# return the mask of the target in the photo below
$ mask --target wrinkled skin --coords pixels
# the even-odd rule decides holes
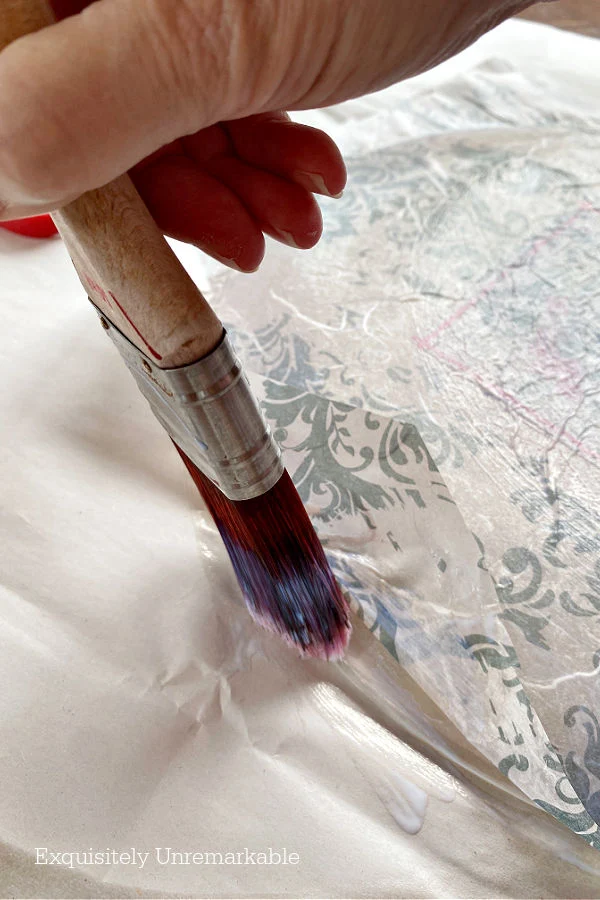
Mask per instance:
[[[164,233],[192,242],[228,265],[250,272],[258,266],[264,253],[264,233],[301,249],[313,246],[321,235],[321,218],[313,193],[336,195],[345,187],[345,167],[335,144],[321,132],[292,123],[282,110],[320,107],[371,92],[436,65],[530,3],[501,0],[274,0],[98,0],[90,5],[80,0],[52,0],[61,22],[20,40],[0,52],[0,218],[7,219],[48,211],[128,170]]]

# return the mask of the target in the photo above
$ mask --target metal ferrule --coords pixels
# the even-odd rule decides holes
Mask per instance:
[[[102,324],[120,353],[155,415],[171,437],[201,471],[231,500],[243,500],[261,496],[273,487],[283,473],[280,450],[271,433],[225,332],[219,345],[207,356],[190,365],[169,369],[160,369],[99,312]]]

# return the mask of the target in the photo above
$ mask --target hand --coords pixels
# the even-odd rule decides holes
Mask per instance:
[[[69,16],[59,23],[13,43],[0,54],[0,218],[8,219],[51,210],[129,170],[164,233],[195,243],[214,256],[247,272],[257,267],[264,252],[263,232],[298,247],[312,247],[321,235],[321,218],[313,193],[339,194],[345,183],[345,168],[336,147],[324,133],[291,123],[282,109],[317,108],[370,92],[434,66],[507,17],[531,4],[522,0],[302,0],[100,0],[88,6],[83,0],[52,0],[58,14]]]

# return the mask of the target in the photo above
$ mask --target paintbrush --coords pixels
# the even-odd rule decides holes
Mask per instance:
[[[281,455],[220,321],[171,250],[129,178],[125,175],[106,186],[87,193],[52,216],[88,296],[97,309],[102,326],[110,336],[156,416],[171,437],[219,529],[251,615],[259,623],[281,636],[304,655],[331,659],[341,656],[351,633],[346,603],[296,490],[281,461]],[[0,16],[0,49],[14,39],[55,21],[46,0],[4,0]]]

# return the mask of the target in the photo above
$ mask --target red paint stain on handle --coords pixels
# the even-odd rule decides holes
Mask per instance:
[[[108,293],[124,317],[142,341],[147,349],[155,359],[160,360],[163,358],[148,342],[122,306],[112,292]]]
[[[93,293],[99,295],[103,302],[110,307],[113,307],[110,297],[98,283],[86,273],[84,273],[83,278],[86,287]]]
[[[83,280],[90,291],[99,295],[104,303],[113,309],[115,305],[134,331],[142,341],[152,356],[157,360],[162,360],[163,357],[150,345],[128,314],[111,291],[106,291],[92,278],[87,273],[83,273]]]

